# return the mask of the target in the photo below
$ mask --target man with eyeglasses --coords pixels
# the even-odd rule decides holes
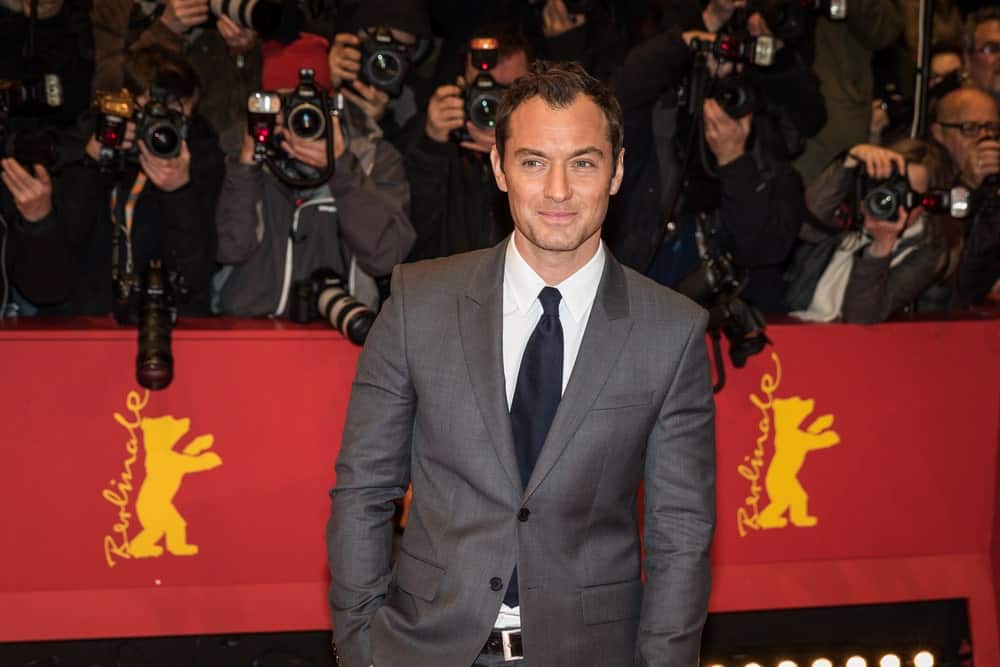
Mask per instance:
[[[978,10],[970,14],[966,21],[963,34],[964,64],[969,73],[972,84],[990,94],[1000,103],[1000,6],[992,5]]]
[[[997,104],[990,95],[977,88],[962,88],[948,94],[942,98],[937,108],[936,119],[931,127],[933,137],[947,148],[962,183],[973,190],[977,189],[986,177],[1000,172],[1000,126]]]
[[[962,255],[955,279],[952,306],[962,308],[982,301],[992,292],[996,294],[1000,270],[1000,175],[1000,114],[995,99],[981,89],[969,87],[956,90],[942,98],[937,108],[936,119],[931,127],[933,137],[945,146],[951,156],[960,181],[974,192],[964,237]]]

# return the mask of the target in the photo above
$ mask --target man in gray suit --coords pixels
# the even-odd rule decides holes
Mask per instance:
[[[516,230],[510,239],[491,249],[396,268],[390,298],[372,329],[358,365],[336,472],[328,539],[334,633],[340,664],[351,667],[586,666],[696,666],[710,587],[709,551],[714,525],[714,409],[705,343],[706,313],[691,302],[623,267],[604,249],[600,234],[610,195],[617,192],[623,176],[622,111],[606,88],[574,64],[538,64],[503,95],[491,161],[499,187],[507,193]],[[408,523],[394,561],[391,554],[393,505],[412,482],[413,496]],[[640,484],[644,486],[644,569],[641,560],[638,503]]]

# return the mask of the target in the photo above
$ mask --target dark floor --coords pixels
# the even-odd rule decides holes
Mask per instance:
[[[742,667],[753,660],[766,667],[775,667],[780,659],[792,659],[801,667],[808,667],[818,656],[830,659],[836,667],[842,667],[850,655],[863,655],[871,667],[878,665],[879,658],[890,651],[899,655],[905,667],[912,667],[912,656],[919,650],[931,650],[935,656],[935,667],[973,667],[966,605],[964,599],[928,602],[759,612],[711,614],[706,625],[703,644],[703,665],[721,664],[727,667]],[[151,638],[7,644],[0,643],[0,667],[334,667],[329,631],[221,636]]]

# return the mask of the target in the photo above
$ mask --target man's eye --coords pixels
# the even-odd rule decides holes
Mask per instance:
[[[522,166],[531,168],[540,166],[542,161],[534,159],[527,159],[522,162]]]
[[[595,167],[594,161],[588,160],[577,160],[574,164],[575,167],[580,168],[590,168]]]

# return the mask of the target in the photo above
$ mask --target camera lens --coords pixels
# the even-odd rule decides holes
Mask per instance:
[[[401,75],[403,67],[398,55],[390,51],[377,51],[372,56],[369,62],[369,71],[373,82],[382,85],[392,85]]]
[[[473,98],[470,103],[468,110],[470,120],[478,127],[484,129],[495,129],[497,112],[499,105],[499,99],[494,93],[484,93]]]
[[[869,192],[864,201],[866,211],[873,217],[884,220],[890,220],[896,217],[899,205],[899,199],[897,194],[892,190],[886,187],[878,187]]]
[[[181,139],[175,127],[168,123],[164,122],[160,122],[150,126],[145,135],[144,141],[148,148],[156,155],[163,158],[174,157],[180,153],[180,149]]]
[[[311,104],[302,104],[291,111],[288,117],[288,124],[292,133],[301,139],[308,140],[313,140],[322,136],[325,129],[325,123],[321,109]]]

